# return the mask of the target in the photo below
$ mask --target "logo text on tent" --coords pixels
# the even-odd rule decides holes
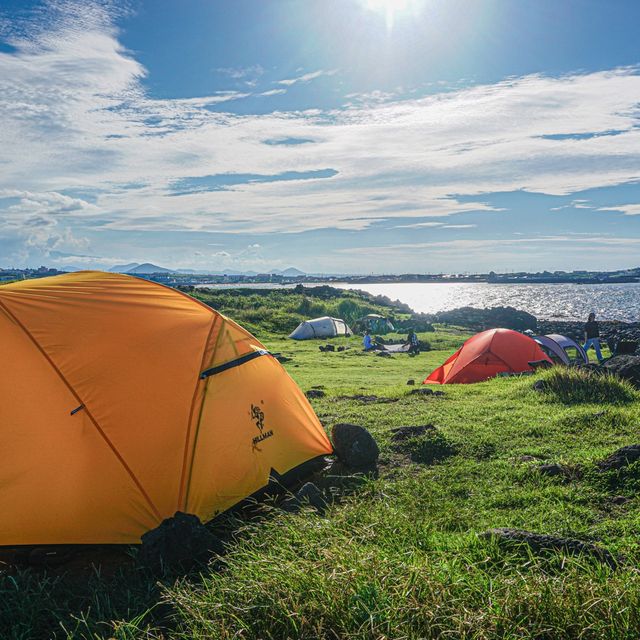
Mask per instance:
[[[265,418],[264,413],[259,406],[252,404],[251,407],[251,418],[255,423],[260,432],[260,435],[253,438],[252,443],[254,447],[261,442],[268,438],[273,436],[273,430],[264,431],[264,420]]]

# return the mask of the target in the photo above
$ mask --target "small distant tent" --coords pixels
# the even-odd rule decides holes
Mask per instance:
[[[342,336],[351,336],[352,332],[344,320],[336,318],[325,316],[301,322],[298,326],[288,337],[292,339],[301,340]]]
[[[381,334],[385,334],[391,331],[394,331],[394,325],[386,318],[379,314],[367,314],[358,321],[364,328],[374,333]]]
[[[582,346],[569,337],[557,334],[547,334],[549,335],[537,336],[534,339],[541,347],[545,353],[552,360],[557,363],[566,365],[578,363],[588,363],[588,357]]]
[[[206,522],[311,459],[331,452],[331,446],[307,399],[280,364],[255,337],[229,319],[184,293],[140,278],[112,273],[81,272],[0,285],[0,397],[0,435],[2,446],[0,473],[0,546],[66,544],[98,544],[139,543],[141,536],[181,510]]]
[[[427,384],[473,383],[484,381],[502,373],[519,373],[532,370],[530,362],[544,360],[552,362],[535,340],[518,332],[507,329],[499,328],[478,333],[471,338],[442,365],[432,372],[422,383]]]

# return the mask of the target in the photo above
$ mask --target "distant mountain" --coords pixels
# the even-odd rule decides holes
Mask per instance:
[[[269,274],[282,276],[287,277],[295,277],[307,275],[305,273],[293,267],[289,267],[288,269],[282,270],[275,269],[268,271]]]
[[[140,263],[135,262],[122,265],[114,265],[110,270],[111,272],[120,273],[126,273],[135,268],[139,267]]]
[[[280,272],[280,276],[281,275],[285,277],[297,277],[306,275],[305,272],[293,267],[290,267]]]
[[[125,272],[131,274],[143,274],[166,273],[171,273],[174,271],[149,263],[144,263],[134,267]]]

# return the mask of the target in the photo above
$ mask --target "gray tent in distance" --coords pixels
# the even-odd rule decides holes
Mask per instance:
[[[580,345],[571,338],[557,334],[548,334],[550,335],[535,336],[534,339],[548,356],[555,362],[567,365],[580,363],[588,363],[588,357],[581,345]]]
[[[325,338],[339,336],[351,336],[352,332],[344,320],[326,316],[301,322],[298,326],[288,337],[293,339],[300,340],[319,338]]]
[[[379,314],[375,314],[371,313],[361,318],[358,322],[363,328],[375,333],[385,334],[391,331],[394,331],[394,327],[390,320]]]

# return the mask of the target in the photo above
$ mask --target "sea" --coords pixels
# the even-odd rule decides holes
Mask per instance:
[[[640,283],[610,284],[503,284],[477,283],[395,283],[361,284],[331,282],[330,286],[346,289],[356,289],[398,300],[410,306],[414,311],[424,313],[435,313],[465,306],[484,308],[507,306],[526,311],[541,319],[566,320],[585,320],[590,312],[595,312],[599,320],[616,320],[628,322],[640,322]],[[242,285],[242,288],[281,288],[296,285],[256,285]],[[213,288],[237,288],[239,285],[202,285]],[[322,286],[328,283],[305,283],[304,286]]]

